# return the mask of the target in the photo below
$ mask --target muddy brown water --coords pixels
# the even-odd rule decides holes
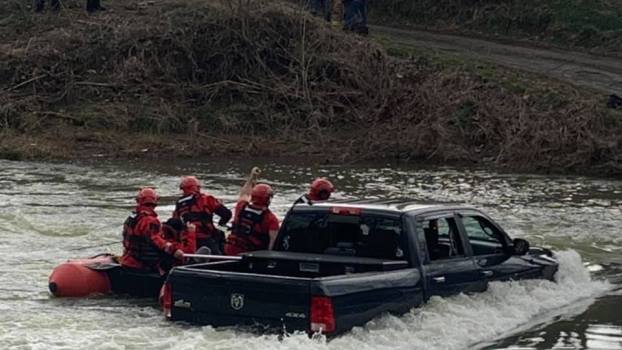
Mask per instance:
[[[9,349],[340,349],[452,349],[476,348],[567,349],[622,349],[622,256],[622,181],[571,176],[548,176],[521,174],[500,174],[481,169],[436,168],[428,169],[382,164],[347,166],[317,166],[256,162],[265,168],[265,178],[278,190],[272,206],[281,218],[294,200],[315,176],[328,176],[339,188],[334,196],[374,198],[406,197],[418,200],[470,203],[490,213],[512,236],[526,238],[534,245],[550,246],[562,261],[556,282],[530,281],[495,283],[484,293],[432,299],[428,304],[403,315],[383,315],[329,342],[321,337],[310,339],[304,334],[292,334],[282,339],[275,335],[256,335],[234,327],[221,329],[166,322],[154,304],[147,300],[105,296],[82,299],[54,299],[47,292],[47,278],[53,267],[68,258],[90,256],[102,252],[120,253],[120,226],[132,207],[136,188],[143,185],[155,185],[163,196],[159,213],[166,219],[172,210],[180,175],[195,174],[203,181],[205,189],[232,205],[244,176],[252,163],[227,161],[175,162],[102,162],[90,165],[0,161],[0,348]]]

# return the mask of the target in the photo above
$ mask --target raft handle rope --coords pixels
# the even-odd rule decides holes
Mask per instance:
[[[197,254],[184,254],[183,256],[186,258],[194,258],[216,260],[232,260],[237,261],[242,260],[243,256],[235,256],[217,255]]]

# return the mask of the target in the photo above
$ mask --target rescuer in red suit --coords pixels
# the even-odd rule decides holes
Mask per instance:
[[[272,249],[275,240],[279,229],[279,220],[269,208],[273,192],[272,188],[266,184],[256,184],[256,179],[261,172],[259,168],[255,167],[251,170],[249,178],[241,189],[235,212],[236,212],[231,233],[228,237],[225,246],[225,255],[237,255],[244,252],[257,250]]]
[[[179,187],[183,194],[176,203],[176,207],[173,213],[173,218],[181,219],[186,224],[190,223],[196,226],[196,248],[204,246],[209,248],[211,254],[222,255],[224,246],[225,236],[223,231],[217,229],[213,223],[213,214],[220,216],[219,225],[224,226],[231,219],[232,215],[231,211],[223,205],[221,201],[206,193],[202,193],[200,189],[200,184],[196,177],[192,176],[183,176]]]
[[[180,249],[176,249],[174,244],[164,239],[161,234],[161,226],[155,209],[159,198],[153,188],[142,188],[136,197],[136,201],[137,205],[135,211],[126,219],[123,229],[123,240],[124,252],[120,260],[121,265],[125,267],[153,272],[158,271],[158,264],[163,255],[172,255],[179,258],[183,257],[183,253]]]
[[[302,203],[312,204],[313,202],[322,201],[328,200],[335,189],[333,185],[330,181],[325,178],[316,178],[311,184],[308,193],[303,195],[294,202],[294,205]]]
[[[171,218],[162,224],[162,235],[164,239],[172,243],[174,251],[180,250],[185,254],[194,254],[196,250],[196,244],[195,225],[190,223],[185,226],[180,219]],[[184,264],[185,262],[183,257],[169,256],[164,256],[160,262],[160,268],[164,271],[168,272],[174,266],[178,266]]]

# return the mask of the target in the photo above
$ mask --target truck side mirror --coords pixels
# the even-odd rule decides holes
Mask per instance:
[[[530,245],[528,241],[523,239],[517,238],[513,240],[513,252],[512,250],[513,255],[517,255],[519,256],[524,255],[529,251],[530,247]]]

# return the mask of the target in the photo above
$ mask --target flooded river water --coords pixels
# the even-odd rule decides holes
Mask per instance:
[[[541,281],[493,283],[485,293],[433,299],[427,305],[400,316],[384,315],[329,342],[297,333],[279,340],[277,336],[249,334],[235,328],[219,329],[166,322],[151,301],[109,297],[98,297],[78,300],[50,298],[47,288],[47,278],[52,268],[68,258],[90,256],[103,252],[121,253],[120,237],[121,225],[131,209],[137,188],[143,185],[155,185],[163,196],[158,211],[165,220],[172,212],[180,175],[195,174],[202,180],[206,190],[232,205],[251,163],[206,161],[197,163],[103,163],[94,165],[75,165],[0,161],[0,349],[224,349],[461,349],[468,348],[575,349],[622,349],[622,181],[565,176],[510,175],[477,170],[450,169],[413,169],[386,165],[324,166],[257,164],[265,168],[264,176],[277,190],[272,206],[280,218],[315,176],[328,176],[338,188],[335,197],[363,197],[370,198],[407,197],[419,200],[469,203],[485,210],[514,237],[526,238],[534,245],[551,247],[562,260],[556,283]]]

